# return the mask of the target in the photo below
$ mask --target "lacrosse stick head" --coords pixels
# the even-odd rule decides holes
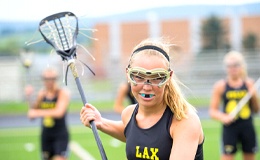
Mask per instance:
[[[41,20],[39,24],[39,31],[43,37],[45,41],[53,47],[57,53],[58,54],[62,57],[62,60],[68,60],[76,58],[76,51],[77,43],[76,41],[78,33],[78,19],[74,13],[70,12],[61,12],[49,16]]]

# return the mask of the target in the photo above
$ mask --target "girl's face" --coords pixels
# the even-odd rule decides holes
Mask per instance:
[[[47,71],[43,73],[42,79],[47,90],[49,90],[53,89],[56,84],[57,74],[55,72],[49,71]]]
[[[152,85],[148,83],[137,84],[135,85],[131,83],[132,92],[134,96],[138,102],[140,106],[150,107],[155,106],[162,104],[163,100],[164,90],[165,88],[165,84],[159,87],[155,85]],[[131,68],[139,67],[147,70],[151,70],[158,69],[158,68],[167,70],[169,69],[166,63],[164,58],[153,55],[147,56],[148,55],[139,54],[137,53],[131,65]]]
[[[233,78],[237,78],[241,76],[242,64],[236,60],[235,59],[231,59],[231,58],[227,60],[225,64],[226,70],[227,73],[229,77]]]

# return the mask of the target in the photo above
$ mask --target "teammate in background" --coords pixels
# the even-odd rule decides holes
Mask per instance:
[[[221,145],[222,153],[221,160],[233,160],[238,149],[238,144],[240,143],[242,148],[244,160],[254,160],[257,149],[257,139],[255,130],[253,124],[253,118],[252,120],[253,113],[259,112],[259,105],[257,101],[257,95],[256,91],[253,87],[254,83],[252,79],[248,78],[247,74],[246,65],[245,61],[241,53],[231,51],[225,55],[224,59],[224,63],[226,70],[227,77],[223,79],[216,82],[213,88],[209,112],[211,117],[219,121],[223,124],[222,131],[222,141]],[[234,119],[229,113],[235,108],[237,104],[248,92],[252,92],[252,96],[248,103],[246,103],[242,109]],[[219,108],[221,101],[223,103],[221,111]]]
[[[124,109],[121,115],[122,121],[115,121],[103,118],[97,109],[92,104],[86,104],[82,109],[80,113],[80,118],[83,124],[89,127],[89,121],[94,120],[96,125],[99,130],[120,140],[126,143],[126,151],[127,159],[132,160],[139,159],[186,160],[190,160],[194,159],[199,160],[203,160],[203,148],[204,136],[201,124],[198,116],[194,107],[189,104],[181,93],[179,86],[174,78],[174,73],[171,69],[170,65],[169,50],[169,44],[159,41],[153,41],[148,39],[142,42],[134,48],[128,65],[126,69],[126,73],[131,84],[131,90],[138,103],[130,105]]]
[[[128,83],[124,83],[126,82],[122,83],[121,83],[118,89],[117,95],[115,100],[114,107],[114,111],[121,114],[125,107],[124,104],[125,97],[126,98],[128,99],[130,104],[136,104],[137,102],[131,91],[131,85]]]
[[[58,76],[58,72],[53,68],[48,68],[43,71],[42,78],[44,84],[44,88],[39,91],[35,102],[29,103],[31,104],[30,108],[28,112],[28,118],[32,119],[41,117],[42,121],[41,144],[41,148],[42,152],[41,155],[43,160],[66,160],[68,157],[68,153],[69,149],[68,145],[69,139],[69,134],[66,122],[66,114],[70,99],[70,96],[68,91],[59,87],[57,83]],[[25,89],[25,95],[29,98],[33,90],[31,86],[27,86]]]

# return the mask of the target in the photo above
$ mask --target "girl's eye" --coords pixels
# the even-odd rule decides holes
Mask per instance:
[[[161,81],[165,79],[165,77],[157,77],[159,78],[155,78],[152,80],[157,81]]]
[[[142,80],[145,79],[139,76],[134,76],[134,79]]]
[[[163,77],[159,77],[161,78],[157,78],[154,80],[163,80]]]

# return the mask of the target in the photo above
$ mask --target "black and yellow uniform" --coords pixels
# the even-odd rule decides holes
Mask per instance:
[[[235,118],[235,120],[232,124],[228,125],[223,125],[222,134],[222,143],[221,145],[223,153],[228,154],[232,154],[236,153],[237,149],[237,144],[241,142],[242,151],[246,153],[255,153],[257,150],[257,142],[255,130],[253,124],[252,113],[252,109],[250,101],[245,104],[241,110]],[[236,106],[241,99],[248,93],[248,89],[245,82],[244,82],[242,86],[237,88],[232,88],[227,82],[226,85],[225,90],[222,96],[223,102],[223,112],[228,113],[230,113]]]
[[[42,120],[42,127],[41,140],[42,154],[42,158],[43,160],[47,160],[51,159],[52,156],[56,155],[60,155],[66,157],[68,156],[68,149],[69,135],[68,130],[66,124],[66,119],[65,121],[66,113],[64,116],[60,118],[44,117]],[[56,95],[53,99],[49,99],[45,96],[40,104],[40,108],[43,109],[48,109],[55,108],[56,103],[57,101],[58,93],[58,91]]]
[[[170,128],[173,116],[173,114],[169,107],[167,107],[163,114],[163,115],[157,123],[151,127],[147,129],[143,129],[138,127],[136,120],[136,115],[138,111],[138,103],[136,107],[137,108],[135,108],[131,118],[125,129],[124,133],[126,137],[126,149],[127,159],[130,160],[151,159],[158,160],[164,160],[169,159],[171,151],[173,140],[171,136],[170,135]],[[199,145],[198,146],[198,147],[196,155],[195,160],[203,160],[203,143]]]

